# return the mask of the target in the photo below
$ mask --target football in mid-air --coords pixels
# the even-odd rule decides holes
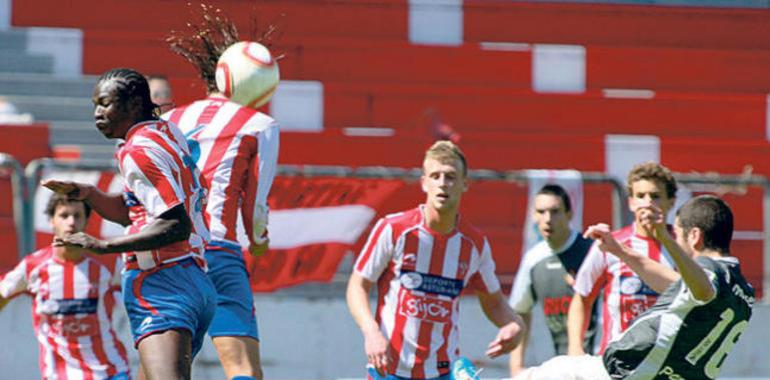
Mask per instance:
[[[278,65],[269,50],[264,46],[256,42],[240,41],[228,47],[218,60],[215,77],[218,90],[233,101],[247,107],[256,108],[261,106],[268,102],[274,93],[279,82],[280,77]]]

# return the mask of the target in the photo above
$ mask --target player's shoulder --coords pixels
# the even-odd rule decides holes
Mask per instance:
[[[541,240],[526,251],[522,257],[522,265],[528,267],[534,267],[538,263],[554,255],[553,251],[550,247],[545,240]]]
[[[53,250],[51,246],[48,246],[35,251],[28,255],[24,257],[23,261],[29,266],[36,266],[45,261],[52,259],[53,255]]]
[[[387,225],[396,230],[404,230],[418,226],[421,222],[422,216],[419,208],[416,208],[408,210],[389,214],[382,217],[380,221],[382,224]]]
[[[633,224],[631,224],[620,229],[613,231],[612,234],[615,239],[622,242],[623,241],[631,239],[634,235],[634,228]]]
[[[483,249],[486,239],[486,235],[470,221],[466,218],[461,216],[458,223],[457,229],[465,238],[470,239],[479,250]]]

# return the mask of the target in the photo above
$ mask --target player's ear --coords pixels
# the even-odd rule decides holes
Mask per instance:
[[[697,227],[692,227],[687,233],[687,239],[688,243],[694,247],[699,250],[703,248],[704,240],[703,230]]]
[[[425,174],[423,173],[420,178],[420,182],[422,191],[427,194],[428,192],[426,181],[427,179]]]

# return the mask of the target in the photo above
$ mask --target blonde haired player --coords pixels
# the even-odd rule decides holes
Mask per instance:
[[[260,362],[259,337],[252,291],[238,236],[238,218],[242,219],[248,239],[248,250],[254,255],[261,255],[268,247],[267,227],[268,217],[267,197],[275,175],[279,148],[279,126],[270,116],[229,100],[217,87],[215,71],[220,55],[239,39],[235,25],[217,10],[204,6],[198,21],[188,23],[188,34],[174,33],[169,39],[172,50],[185,58],[196,67],[208,88],[209,97],[177,108],[162,116],[175,124],[183,131],[193,152],[193,158],[208,186],[207,204],[204,212],[210,228],[210,241],[207,245],[205,255],[209,265],[208,275],[216,287],[218,295],[216,313],[208,330],[228,379],[262,379],[263,375]]]
[[[521,340],[523,323],[508,305],[500,290],[500,285],[494,273],[495,266],[487,238],[458,214],[462,194],[468,189],[466,160],[460,149],[449,141],[440,141],[431,146],[425,154],[421,184],[426,196],[425,203],[416,208],[384,217],[377,222],[356,262],[348,283],[347,300],[350,311],[363,335],[369,365],[368,378],[449,379],[452,365],[460,356],[458,322],[460,293],[467,288],[474,289],[487,316],[500,329],[494,340],[490,343],[486,354],[494,358],[512,350]],[[379,294],[376,315],[372,316],[368,296],[376,282]]]

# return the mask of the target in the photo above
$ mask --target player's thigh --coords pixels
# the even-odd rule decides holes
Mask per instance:
[[[213,338],[220,337],[249,337],[255,340],[259,339],[258,330],[252,292],[247,270],[240,252],[235,253],[222,250],[208,250],[205,257],[209,263],[208,276],[216,288],[217,294],[217,309],[207,333]]]
[[[163,379],[190,379],[190,369],[192,362],[192,336],[190,332],[186,330],[167,330],[160,333],[154,334],[146,337],[139,342],[138,349],[141,363],[146,379],[150,380]]]
[[[222,336],[212,338],[212,341],[217,351],[222,364],[228,377],[232,375],[250,373],[254,376],[261,377],[260,350],[259,342],[253,338],[243,337]]]

